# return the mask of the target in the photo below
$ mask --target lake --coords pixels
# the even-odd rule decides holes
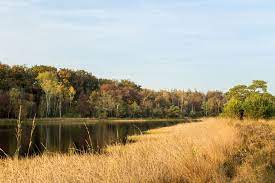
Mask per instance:
[[[118,143],[123,144],[129,142],[128,137],[132,135],[138,135],[143,133],[148,130],[177,124],[184,121],[175,120],[169,121],[155,121],[137,122],[133,121],[125,122],[121,122],[101,121],[90,123],[85,123],[79,119],[74,120],[70,118],[68,121],[60,120],[55,121],[51,119],[50,121],[38,121],[35,128],[32,138],[32,144],[28,155],[38,155],[46,152],[49,153],[84,153],[86,152],[101,153],[105,146]],[[16,133],[16,123],[9,121],[1,121],[0,128],[0,148],[5,152],[0,152],[0,157],[5,157],[5,154],[13,156],[16,151],[17,146]],[[19,154],[22,158],[27,155],[30,139],[32,126],[30,122],[22,123],[22,133],[21,146]]]

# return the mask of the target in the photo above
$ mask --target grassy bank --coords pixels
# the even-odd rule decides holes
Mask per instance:
[[[271,165],[272,143],[272,133],[270,125],[274,126],[274,122],[241,122],[218,119],[206,119],[201,122],[184,124],[153,130],[145,135],[132,137],[133,143],[122,146],[118,145],[109,147],[104,155],[57,155],[51,156],[45,155],[31,159],[17,160],[8,159],[4,160],[0,160],[0,181],[3,182],[228,182],[271,182],[273,170]]]
[[[196,119],[187,118],[177,119],[179,118],[172,119],[174,118],[161,119],[143,118],[139,118],[135,119],[131,118],[127,119],[128,118],[113,118],[105,119],[87,118],[38,118],[37,120],[36,118],[36,123],[39,124],[47,123],[48,124],[55,123],[70,124],[74,124],[74,123],[78,124],[82,123],[81,124],[85,123],[88,124],[92,124],[100,122],[117,123],[137,123],[156,122],[189,122],[196,121]],[[18,121],[15,119],[0,119],[0,125],[13,124],[14,124]],[[32,119],[23,119],[25,120],[21,120],[25,123],[32,123]]]

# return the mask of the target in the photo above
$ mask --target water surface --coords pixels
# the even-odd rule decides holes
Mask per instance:
[[[180,123],[180,121],[171,121],[125,122],[114,122],[102,121],[91,123],[85,123],[81,120],[74,120],[70,119],[70,121],[41,121],[37,122],[32,138],[32,144],[28,155],[37,155],[45,152],[50,153],[74,153],[78,152],[81,153],[90,151],[100,153],[107,145],[111,145],[117,143],[122,143],[124,144],[128,142],[128,136],[139,134],[151,129],[174,125]],[[9,121],[1,121],[0,128],[0,147],[7,155],[11,156],[15,153],[17,148],[16,131],[16,123]],[[30,122],[22,123],[22,136],[20,152],[19,151],[20,156],[25,156],[27,155],[30,139],[30,135],[32,126]],[[4,158],[4,153],[0,151],[0,156]]]

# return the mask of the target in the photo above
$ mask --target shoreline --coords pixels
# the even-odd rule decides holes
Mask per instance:
[[[190,122],[198,120],[198,118],[169,118],[165,119],[155,118],[138,118],[134,119],[120,118],[99,119],[94,118],[37,118],[36,120],[36,124],[44,124],[42,123],[49,124],[55,124],[53,123],[62,124],[85,123],[89,124],[102,123],[137,123],[156,122]],[[0,119],[0,125],[4,125],[13,124],[17,122],[17,119]],[[32,121],[32,119],[22,119],[24,120],[20,120],[24,123],[31,123]]]

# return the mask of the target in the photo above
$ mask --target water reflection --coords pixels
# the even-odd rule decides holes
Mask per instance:
[[[128,136],[140,133],[150,129],[173,125],[179,123],[179,121],[161,122],[128,123],[116,123],[100,122],[93,124],[87,124],[86,126],[82,123],[69,125],[60,123],[54,124],[41,124],[37,125],[33,134],[32,143],[30,150],[30,155],[35,155],[47,152],[55,153],[82,152],[86,152],[91,149],[95,152],[100,153],[105,146],[116,143],[121,143],[126,144]],[[11,125],[0,125],[0,147],[4,152],[10,156],[14,155],[17,145],[15,133],[16,124]],[[32,128],[30,124],[24,124],[22,127],[22,139],[21,143],[20,156],[25,156],[27,155],[30,138],[31,128]],[[3,157],[4,153],[0,151],[0,156]]]

